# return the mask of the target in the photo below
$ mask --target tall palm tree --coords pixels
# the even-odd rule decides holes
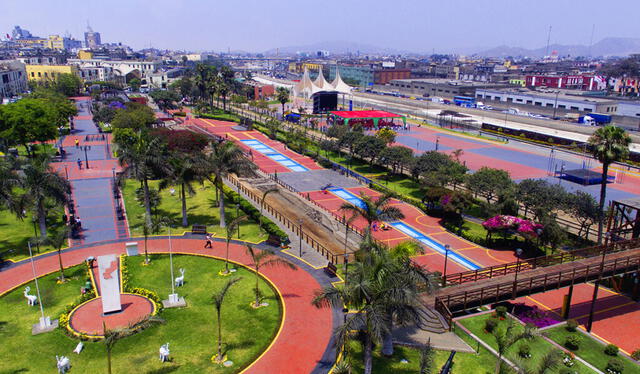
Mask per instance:
[[[260,268],[275,266],[283,266],[293,270],[297,270],[297,267],[293,264],[279,257],[271,250],[267,249],[259,251],[260,252],[255,251],[251,245],[247,245],[247,254],[249,254],[252,259],[255,273],[255,286],[254,290],[255,298],[254,307],[259,307],[261,300],[261,293],[259,289],[259,274]]]
[[[182,227],[188,227],[187,206],[187,194],[192,197],[195,193],[193,182],[201,182],[205,177],[205,168],[203,164],[201,155],[177,154],[173,154],[169,160],[169,172],[160,183],[160,189],[164,189],[171,185],[178,185],[180,188],[180,194],[182,213]]]
[[[222,190],[223,182],[224,178],[231,174],[244,174],[252,171],[255,167],[249,160],[245,158],[241,149],[232,142],[228,141],[221,141],[219,142],[212,142],[210,146],[206,157],[204,161],[206,163],[208,178],[214,185],[218,193],[220,213],[220,227],[225,227],[224,194]]]
[[[248,218],[246,214],[235,218],[226,226],[225,234],[226,244],[225,267],[223,274],[227,274],[230,272],[229,267],[229,250],[230,242],[237,228],[240,223]]]
[[[502,358],[506,352],[518,342],[518,341],[526,339],[531,339],[536,336],[538,333],[537,329],[528,325],[523,328],[525,329],[519,332],[512,331],[515,327],[513,320],[509,318],[509,323],[505,329],[498,329],[494,330],[493,335],[496,342],[498,355],[495,368],[495,373],[500,374],[502,365]]]
[[[608,124],[607,126],[598,128],[588,140],[592,154],[596,159],[602,163],[602,179],[601,183],[599,207],[600,212],[600,216],[598,224],[598,243],[602,242],[604,212],[604,206],[606,198],[606,190],[608,170],[611,163],[625,159],[629,153],[629,146],[631,142],[631,138],[622,128]]]
[[[242,279],[241,277],[235,277],[227,281],[222,288],[215,292],[212,297],[216,311],[217,319],[217,330],[218,334],[217,345],[217,354],[214,359],[217,362],[222,362],[223,358],[222,349],[222,332],[221,325],[222,327],[221,313],[222,307],[225,299],[228,292],[231,287]]]
[[[46,221],[47,209],[46,211],[47,202],[52,202],[58,205],[62,205],[68,202],[68,197],[70,193],[71,189],[69,182],[50,167],[48,157],[38,156],[29,160],[22,170],[23,174],[21,187],[24,189],[24,196],[27,200],[30,206],[32,206],[37,218],[41,235],[43,238],[47,236],[47,228]]]
[[[375,199],[361,192],[360,196],[361,204],[343,203],[339,210],[341,210],[352,213],[365,219],[368,225],[365,233],[371,232],[370,231],[372,224],[377,221],[388,220],[396,220],[403,219],[404,215],[399,208],[389,205],[393,195],[387,193]]]
[[[67,244],[70,231],[68,226],[64,225],[63,228],[58,231],[53,235],[49,236],[46,241],[48,243],[55,249],[56,249],[59,263],[60,277],[60,282],[65,282],[64,269],[61,254],[61,249]]]
[[[103,331],[104,337],[103,341],[105,345],[107,360],[107,370],[108,374],[112,374],[112,351],[117,342],[136,333],[137,332],[145,329],[155,324],[158,324],[166,322],[162,318],[155,316],[147,316],[147,317],[137,322],[132,323],[128,327],[119,329],[108,329],[103,321]]]
[[[371,374],[373,364],[372,355],[374,342],[383,342],[385,336],[391,335],[391,326],[393,320],[402,325],[419,321],[419,305],[418,292],[426,288],[424,282],[428,282],[428,276],[419,266],[410,261],[406,262],[403,256],[395,257],[383,244],[365,253],[366,259],[359,259],[353,263],[348,272],[349,283],[339,286],[330,286],[317,291],[312,304],[317,307],[327,307],[331,306],[341,308],[345,305],[356,311],[348,316],[345,323],[335,331],[336,339],[342,347],[346,347],[351,331],[360,329],[364,336],[363,358],[365,374]]]
[[[5,208],[17,215],[18,218],[22,219],[24,207],[21,203],[25,199],[21,199],[19,194],[16,193],[16,188],[21,185],[22,181],[18,172],[17,171],[18,167],[17,160],[5,157],[0,160],[0,206]]]
[[[284,116],[285,110],[285,105],[289,100],[290,95],[290,91],[285,87],[278,87],[276,91],[276,96],[277,100],[281,103],[282,107],[282,112]]]
[[[141,182],[143,188],[144,202],[147,224],[151,226],[151,209],[149,187],[148,180],[157,175],[164,176],[171,170],[167,162],[168,156],[166,147],[160,138],[155,137],[151,137],[144,132],[140,131],[132,138],[130,142],[118,144],[118,160],[123,169],[121,176],[132,177]]]

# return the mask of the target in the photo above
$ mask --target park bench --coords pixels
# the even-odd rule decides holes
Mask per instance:
[[[191,233],[194,234],[201,234],[205,235],[207,234],[207,230],[206,225],[193,225],[192,228]]]
[[[327,266],[324,268],[324,272],[331,277],[335,277],[336,276],[337,268],[332,262],[328,262]]]

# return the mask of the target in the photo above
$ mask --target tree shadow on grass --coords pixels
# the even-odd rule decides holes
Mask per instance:
[[[171,366],[167,366],[157,369],[151,370],[146,372],[146,374],[166,374],[171,373],[178,370],[180,367],[180,365],[173,365]]]
[[[253,347],[255,344],[255,342],[251,340],[239,342],[224,344],[224,352],[225,354],[230,351],[238,349],[247,349]]]

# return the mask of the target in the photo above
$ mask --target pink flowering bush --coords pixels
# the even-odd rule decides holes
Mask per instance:
[[[482,223],[483,227],[490,233],[501,231],[511,230],[528,239],[536,238],[538,235],[537,231],[544,227],[540,224],[534,223],[533,221],[513,216],[505,215],[498,215],[488,219]]]

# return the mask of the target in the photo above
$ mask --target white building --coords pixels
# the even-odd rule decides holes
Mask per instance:
[[[114,70],[112,67],[106,66],[80,65],[79,70],[80,77],[86,82],[105,81],[112,81],[115,79]]]
[[[476,99],[480,100],[490,105],[491,101],[497,101],[511,104],[528,105],[534,107],[555,108],[569,111],[592,112],[611,114],[617,114],[617,101],[601,98],[573,96],[560,93],[556,95],[552,92],[530,91],[506,90],[476,89]]]
[[[618,115],[628,116],[631,117],[640,118],[640,102],[628,102],[622,101],[618,103]]]
[[[126,60],[114,60],[92,59],[68,59],[68,63],[84,66],[104,66],[113,68],[113,71],[116,76],[125,76],[130,73],[137,73],[141,78],[145,78],[149,75],[159,70],[162,66],[162,61],[148,61]]]
[[[16,60],[0,60],[0,97],[10,97],[19,95],[27,90],[27,76],[24,64]]]

